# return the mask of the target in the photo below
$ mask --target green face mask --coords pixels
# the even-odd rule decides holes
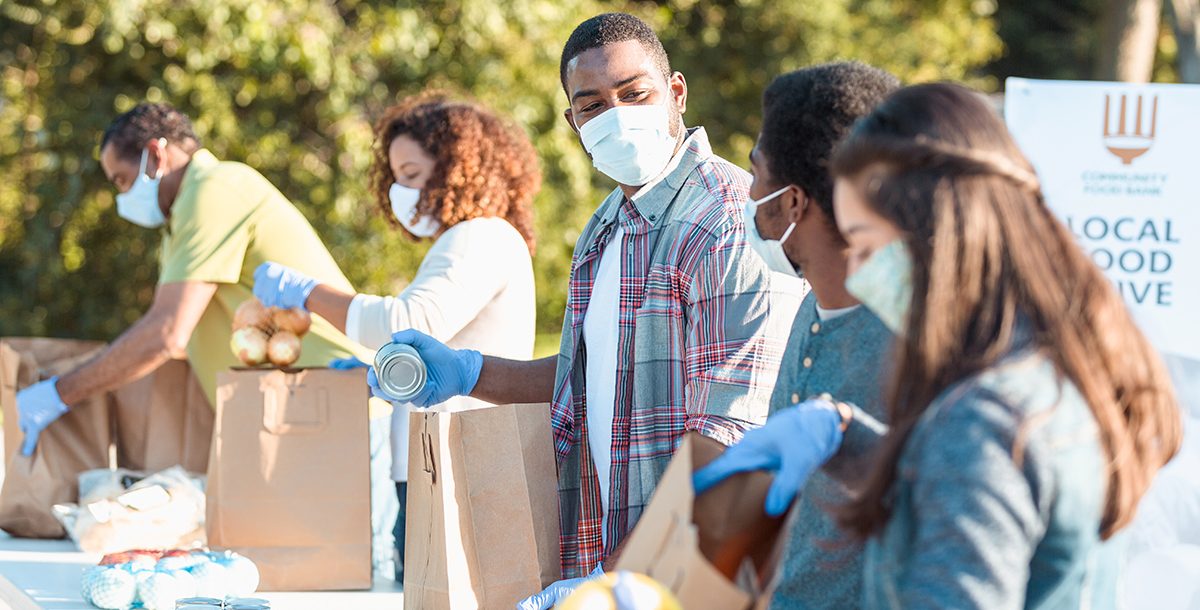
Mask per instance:
[[[912,301],[912,258],[903,242],[897,239],[876,251],[846,280],[846,289],[897,335],[903,335]]]

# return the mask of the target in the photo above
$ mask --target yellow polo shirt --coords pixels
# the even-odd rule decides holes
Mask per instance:
[[[184,281],[204,281],[218,284],[216,294],[201,318],[188,344],[188,358],[211,404],[215,406],[216,374],[221,371],[240,364],[229,347],[234,310],[244,301],[252,298],[253,272],[263,262],[272,261],[291,267],[337,289],[353,293],[353,289],[307,220],[263,175],[242,163],[222,161],[203,148],[192,155],[162,239],[160,284]],[[296,366],[325,366],[332,359],[353,355],[371,357],[362,346],[350,340],[322,318],[314,315],[311,331],[303,338],[301,356]]]

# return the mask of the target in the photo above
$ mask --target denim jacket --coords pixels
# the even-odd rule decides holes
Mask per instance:
[[[986,608],[990,610],[1114,607],[1117,564],[1122,548],[1118,537],[1106,543],[1099,539],[1099,526],[1105,503],[1106,459],[1091,410],[1073,383],[1060,374],[1048,357],[1031,349],[1017,349],[995,366],[952,386],[936,399],[913,429],[900,456],[890,498],[891,517],[885,527],[866,544],[863,608]],[[880,439],[885,427],[858,411],[841,450],[826,471],[846,475],[863,463],[865,452]]]

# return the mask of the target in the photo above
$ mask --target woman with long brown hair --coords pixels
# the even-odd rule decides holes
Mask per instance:
[[[324,317],[350,338],[374,350],[391,341],[393,333],[420,331],[452,346],[517,359],[532,358],[535,327],[535,294],[531,257],[534,246],[532,204],[542,180],[536,153],[523,129],[476,103],[456,100],[437,91],[410,97],[387,109],[376,125],[370,186],[378,211],[411,239],[433,243],[412,279],[396,297],[347,293],[274,263],[265,263],[256,271],[254,293],[266,306],[303,307]],[[397,580],[402,577],[407,469],[408,409],[396,408],[391,419],[391,471],[400,505],[394,532],[398,553]],[[439,406],[454,411],[487,405],[469,397],[457,397]],[[360,361],[330,363],[335,367],[365,366]]]
[[[1036,175],[995,114],[977,94],[954,84],[912,86],[895,93],[854,129],[833,160],[836,220],[849,246],[847,289],[898,334],[896,368],[888,401],[889,429],[857,409],[818,398],[777,416],[721,458],[729,464],[696,475],[705,482],[746,466],[810,472],[832,456],[825,471],[861,482],[850,505],[836,508],[841,525],[851,534],[868,539],[864,607],[1077,608],[1114,603],[1119,542],[1107,543],[1132,517],[1155,473],[1176,452],[1181,438],[1180,418],[1165,370],[1112,287],[1043,202]]]

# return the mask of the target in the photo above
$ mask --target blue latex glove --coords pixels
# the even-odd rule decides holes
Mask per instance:
[[[560,580],[549,585],[544,590],[521,601],[516,606],[517,610],[549,610],[570,596],[579,586],[588,581],[605,575],[600,564],[586,577]]]
[[[426,383],[424,389],[410,402],[416,406],[425,408],[442,403],[451,397],[469,395],[478,381],[483,361],[482,355],[476,350],[456,350],[419,331],[409,329],[393,334],[392,343],[411,345],[416,350],[426,366]],[[379,388],[373,368],[368,374],[368,383],[371,387],[373,395],[392,401],[397,399],[384,394]]]
[[[304,308],[308,297],[319,283],[317,280],[278,263],[266,262],[255,269],[253,295],[267,307],[291,308],[296,307]]]
[[[372,396],[378,398],[392,402],[394,399],[385,394],[379,386],[377,377],[373,366],[369,366],[367,373],[367,383]]]
[[[331,360],[328,365],[328,368],[335,370],[351,370],[359,368],[367,368],[370,366],[355,357],[349,357],[347,358],[339,358]]]
[[[842,441],[841,416],[834,405],[826,399],[815,399],[778,413],[769,419],[764,426],[747,432],[741,441],[727,449],[718,459],[694,474],[693,483],[697,495],[702,493],[733,474],[761,470],[775,471],[775,477],[766,497],[765,510],[770,517],[782,515],[811,474],[837,451]]]
[[[21,448],[22,455],[29,456],[33,453],[41,431],[68,411],[68,406],[62,401],[56,386],[57,376],[27,387],[19,392],[16,397],[19,428],[24,435],[24,441]]]

